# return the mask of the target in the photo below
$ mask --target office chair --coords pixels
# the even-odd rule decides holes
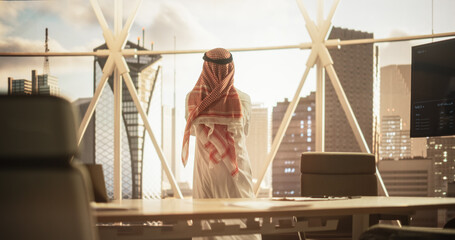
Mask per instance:
[[[44,96],[0,96],[0,201],[0,239],[86,239],[90,240],[98,238],[89,202],[91,198],[90,187],[85,170],[70,161],[77,151],[75,119],[73,113],[71,104],[67,101],[58,97]]]
[[[358,240],[436,240],[451,240],[455,239],[455,229],[448,229],[425,227],[417,227],[405,226],[401,227],[389,225],[378,224],[371,227],[360,236]]]
[[[375,173],[375,162],[374,155],[361,153],[344,153],[322,152],[304,152],[301,156],[301,163],[300,167],[301,173],[301,195],[306,197],[315,196],[373,196],[377,195],[377,183]],[[350,238],[352,234],[352,216],[335,216],[333,217],[319,217],[305,218],[299,217],[296,221],[307,221],[310,226],[325,226],[328,220],[337,220],[338,223],[336,231],[309,232],[304,235],[309,238]],[[299,239],[300,236],[287,234],[286,239]],[[377,219],[373,217],[369,220],[371,224],[377,223]]]
[[[301,196],[378,196],[378,187],[376,173],[375,157],[374,154],[346,152],[304,152],[301,156]],[[338,219],[338,226],[336,231],[316,232],[307,233],[306,236],[310,238],[331,238],[335,237],[344,238],[349,238],[352,234],[352,216],[343,216],[339,217],[301,218],[298,221],[306,220],[313,224],[319,224],[323,225],[329,219]],[[381,215],[379,214],[370,216],[370,225],[376,224],[381,220],[388,220],[399,219],[403,225],[409,225],[409,216],[397,215]]]

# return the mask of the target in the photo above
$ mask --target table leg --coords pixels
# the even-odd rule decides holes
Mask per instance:
[[[358,240],[361,234],[369,228],[369,214],[355,214],[353,215],[352,234],[352,239],[354,240]]]

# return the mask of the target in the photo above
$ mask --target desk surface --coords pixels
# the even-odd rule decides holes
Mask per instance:
[[[279,201],[267,199],[174,199],[152,200],[141,199],[114,201],[105,205],[100,204],[94,205],[97,209],[94,213],[99,222],[128,221],[188,220],[207,219],[232,218],[270,217],[301,216],[324,216],[385,213],[392,213],[409,212],[417,210],[430,209],[455,208],[455,198],[406,197],[359,197],[361,198],[312,201]]]

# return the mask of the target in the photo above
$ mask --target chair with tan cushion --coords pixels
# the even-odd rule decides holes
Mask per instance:
[[[373,154],[352,152],[306,152],[301,154],[301,196],[329,196],[340,197],[344,196],[348,197],[357,196],[378,196],[378,187],[376,175],[376,170],[375,157]],[[306,219],[299,218],[299,221],[308,221],[313,224],[319,224],[324,225],[328,219],[338,219],[338,224],[337,230],[333,231],[306,233],[307,237],[314,238],[334,238],[332,237],[349,238],[352,234],[352,216],[343,216],[339,217],[326,217]],[[374,215],[370,217],[370,225],[377,224],[380,219],[397,219],[397,217],[402,220],[402,224],[409,224],[409,216],[390,216]]]

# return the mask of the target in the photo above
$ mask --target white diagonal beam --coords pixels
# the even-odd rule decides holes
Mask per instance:
[[[182,194],[171,171],[169,170],[169,166],[161,149],[156,139],[152,129],[147,118],[147,116],[143,108],[137,95],[136,89],[128,72],[123,74],[125,83],[136,106],[137,110],[138,110],[143,121],[146,129],[150,137],[160,159],[162,165],[170,183],[174,193],[174,197],[181,199],[184,199]],[[123,63],[126,64],[126,62]]]
[[[315,102],[316,106],[315,111],[315,115],[317,122],[316,126],[315,143],[315,151],[321,152],[325,152],[325,75],[323,66],[318,59],[316,66],[316,90]],[[324,1],[318,1],[317,22],[318,26],[322,26],[324,22],[323,14],[324,6]]]
[[[332,64],[327,64],[329,65],[324,66],[334,88],[339,101],[348,120],[350,126],[354,133],[357,142],[358,142],[362,152],[372,153],[371,152],[368,145],[363,135],[360,127],[357,120],[351,107],[344,91],[338,77]]]
[[[310,55],[307,60],[305,73],[316,64],[318,64],[318,69],[322,71],[322,65],[326,70],[331,80],[349,123],[359,145],[363,152],[371,152],[365,140],[356,118],[348,101],[334,69],[333,66],[333,61],[327,48],[325,38],[331,26],[331,21],[339,1],[340,0],[335,0],[333,3],[327,19],[323,22],[322,11],[323,3],[319,3],[318,20],[319,27],[312,21],[304,5],[300,0],[296,0],[300,10],[305,20],[307,29],[312,41],[312,46]],[[286,131],[290,121],[290,117],[295,111],[293,104],[297,105],[297,100],[294,104],[295,96],[293,101],[288,107],[287,111],[273,142],[271,150],[266,161],[266,164],[255,186],[254,190],[256,195],[259,193],[259,188],[267,169],[273,160],[280,145],[285,132]],[[317,109],[318,115],[323,118],[318,120],[318,125],[323,124],[324,115],[323,109]],[[388,194],[379,173],[377,175],[386,196],[388,196]],[[318,99],[322,99],[325,97],[320,94],[321,89],[317,89]],[[300,96],[300,89],[298,89],[295,94]],[[317,145],[322,149],[324,149],[324,144]],[[324,138],[319,135],[318,140],[322,141]],[[322,83],[317,83],[317,86],[321,87]],[[318,134],[324,134],[320,130]]]
[[[97,87],[90,103],[78,130],[78,144],[79,146],[81,142],[85,132],[90,120],[91,119],[95,108],[103,91],[108,79],[112,73],[114,68],[114,61],[112,57],[108,57],[108,58],[103,69],[103,75],[102,73],[101,79]]]
[[[178,198],[183,198],[183,197],[173,175],[169,170],[166,160],[158,144],[157,143],[152,130],[148,121],[147,116],[140,103],[136,90],[129,74],[129,69],[127,64],[123,55],[125,51],[123,48],[126,42],[127,37],[142,0],[138,0],[134,13],[130,15],[124,26],[119,34],[114,36],[110,30],[104,17],[97,1],[91,0],[91,3],[97,18],[103,30],[103,35],[105,39],[107,47],[109,51],[109,59],[112,59],[116,68],[116,74],[123,76],[132,98],[140,114],[151,139],[157,152],[174,192]],[[107,72],[106,65],[103,69],[103,77]],[[119,126],[115,126],[115,128],[119,128]]]
[[[260,186],[264,178],[266,172],[269,167],[273,161],[283,138],[291,120],[293,113],[294,113],[300,98],[300,94],[308,75],[311,68],[310,67],[306,67],[305,71],[298,86],[294,95],[293,99],[288,106],[286,112],[280,125],[277,132],[272,144],[271,149],[267,156],[265,164],[253,189],[256,196],[259,194]]]
[[[341,104],[358,143],[363,152],[371,152],[366,142],[350,105],[333,67],[333,62],[324,40],[330,28],[332,19],[337,6],[339,2],[339,0],[333,2],[328,18],[322,22],[319,29],[310,18],[302,2],[297,0],[301,12],[305,19],[307,29],[313,41],[313,46],[318,50],[311,53],[306,66],[313,66],[317,58],[319,58],[321,63],[325,68],[334,87]],[[317,124],[323,124],[319,120]]]
[[[123,198],[122,189],[122,177],[122,156],[121,158],[122,150],[122,134],[121,130],[122,110],[122,80],[120,76],[118,66],[114,71],[113,85],[114,105],[114,160],[114,196],[113,196],[115,200],[120,200]],[[122,29],[122,0],[115,0],[114,9],[114,38],[118,43],[119,36]],[[122,49],[121,45],[118,49]]]
[[[305,7],[301,1],[297,0],[298,5],[303,16],[306,22],[306,27],[312,40],[311,52],[306,63],[306,69],[298,87],[297,88],[293,100],[289,105],[275,137],[273,141],[271,149],[266,159],[266,163],[262,169],[261,174],[256,183],[253,190],[257,197],[259,193],[260,185],[263,180],[268,168],[273,161],[283,138],[291,120],[292,114],[294,113],[299,101],[301,91],[310,69],[315,65],[318,59],[324,63],[331,63],[332,60],[325,44],[325,37],[331,25],[331,19],[333,16],[339,0],[335,0],[328,18],[324,21],[322,21],[322,32],[320,29],[311,19],[308,14]],[[321,15],[319,18],[324,19]],[[322,14],[322,9],[319,13]]]

